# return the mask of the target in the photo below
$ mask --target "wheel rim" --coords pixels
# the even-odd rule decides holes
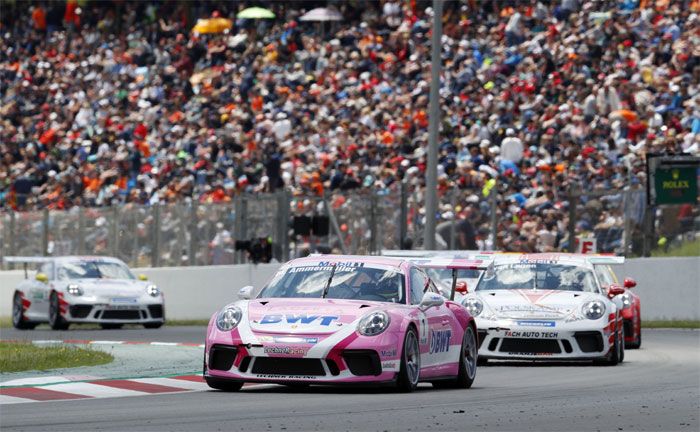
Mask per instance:
[[[420,356],[417,339],[414,332],[409,332],[406,337],[405,356],[406,370],[409,381],[412,385],[416,385],[419,379],[420,367]]]
[[[473,331],[469,327],[465,333],[464,351],[463,354],[463,360],[466,368],[467,376],[471,379],[473,379],[476,373],[477,361],[477,354],[476,343]]]
[[[23,312],[22,305],[22,300],[20,296],[16,294],[15,299],[13,305],[13,320],[15,324],[17,324],[21,322]]]
[[[49,307],[49,319],[51,323],[55,323],[56,322],[57,314],[57,304],[55,296],[52,296],[51,299]]]

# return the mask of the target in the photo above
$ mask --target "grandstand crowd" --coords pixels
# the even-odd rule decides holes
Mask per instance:
[[[191,200],[203,203],[227,202],[242,193],[262,193],[285,189],[297,197],[350,194],[362,190],[391,193],[404,181],[420,204],[427,157],[432,3],[412,0],[371,2],[258,2],[276,12],[275,20],[243,20],[234,18],[245,2],[2,2],[0,51],[0,209],[21,211],[116,205],[122,203],[152,204]],[[441,88],[442,120],[439,144],[438,188],[441,195],[440,222],[459,218],[472,223],[477,247],[544,251],[560,249],[567,233],[567,191],[574,186],[584,191],[645,185],[645,155],[650,152],[700,154],[700,0],[537,1],[468,0],[444,3]],[[627,215],[618,202],[590,199],[576,229],[584,232],[606,224],[620,226]],[[345,19],[331,23],[300,22],[298,17],[315,4],[335,6]],[[197,18],[230,17],[234,26],[227,32],[206,35],[191,31]],[[486,196],[499,193],[499,245],[487,244],[490,208]],[[454,187],[461,191],[455,207],[447,196]]]

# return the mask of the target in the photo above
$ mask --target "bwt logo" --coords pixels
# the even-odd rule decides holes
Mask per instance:
[[[451,338],[451,330],[444,330],[440,331],[431,331],[430,346],[429,354],[444,352],[447,352],[449,349]]]
[[[318,321],[321,326],[329,326],[334,321],[338,319],[338,316],[325,316],[302,314],[295,315],[285,314],[287,315],[279,314],[272,314],[268,315],[264,315],[259,324],[275,324],[285,322],[289,324],[301,324],[308,325]]]

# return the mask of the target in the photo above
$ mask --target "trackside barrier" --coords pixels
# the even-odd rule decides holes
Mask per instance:
[[[279,269],[279,264],[237,265],[190,267],[147,268],[133,269],[136,274],[143,273],[164,291],[166,304],[166,319],[208,319],[215,310],[236,299],[239,288],[250,284],[259,289]],[[619,278],[632,277],[639,283],[635,289],[642,301],[642,316],[644,320],[700,320],[700,257],[678,258],[648,258],[628,259],[623,266],[615,267]],[[23,271],[0,271],[0,317],[11,317],[12,291],[24,277]]]

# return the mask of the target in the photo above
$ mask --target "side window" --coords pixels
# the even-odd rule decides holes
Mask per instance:
[[[424,294],[424,289],[427,282],[427,278],[424,273],[419,270],[413,267],[410,272],[411,279],[410,283],[411,299],[411,304],[419,304],[421,301]]]
[[[442,295],[440,291],[432,280],[430,280],[430,283],[428,289],[429,291],[435,293],[440,294]]]
[[[616,283],[612,277],[608,267],[604,266],[595,266],[594,268],[597,276],[602,286],[607,287],[612,283]]]

